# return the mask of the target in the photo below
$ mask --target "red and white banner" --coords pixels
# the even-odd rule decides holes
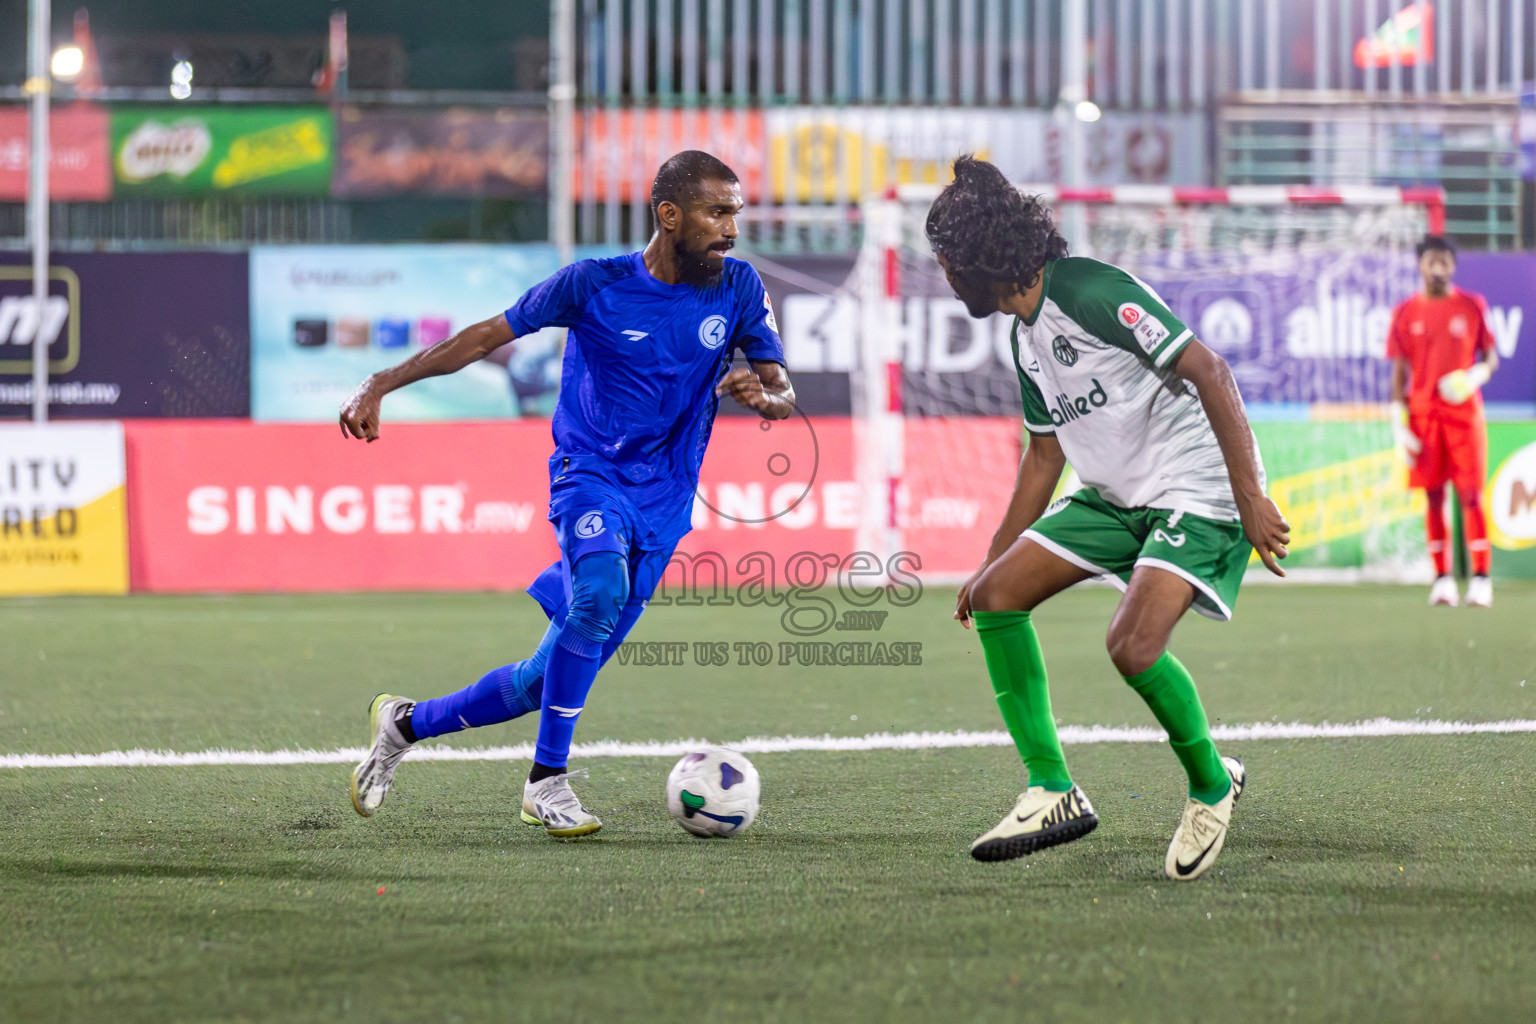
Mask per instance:
[[[782,569],[793,556],[804,553],[845,559],[856,552],[859,519],[864,507],[853,459],[855,425],[849,418],[791,418],[771,425],[754,419],[722,419],[717,421],[703,469],[691,532],[679,548],[693,556],[717,551],[733,569],[745,555],[767,552]],[[1021,452],[1020,421],[1007,416],[905,419],[905,468],[894,511],[904,550],[917,557],[904,566],[927,582],[966,576],[979,565],[1011,495]]]
[[[548,422],[385,425],[380,441],[370,444],[344,439],[335,425],[285,425],[222,421],[165,421],[127,423],[131,584],[135,591],[326,591],[408,589],[439,590],[510,590],[526,585],[559,554],[546,519],[548,496],[546,458],[552,447]]]
[[[547,458],[553,447],[547,421],[385,425],[381,440],[370,445],[343,439],[334,425],[260,424],[232,421],[143,421],[126,423],[131,584],[135,591],[511,590],[524,587],[559,554],[547,521]],[[759,553],[772,561],[775,586],[817,586],[856,555],[863,500],[852,457],[854,425],[848,418],[795,418],[770,425],[753,418],[723,417],[716,423],[694,507],[694,528],[679,549],[692,558],[718,555],[730,588],[764,566],[741,568],[745,556]],[[909,557],[901,568],[925,582],[967,575],[979,562],[1010,495],[1019,456],[1019,427],[1012,418],[906,420],[906,475],[894,509]]]
[[[112,195],[108,116],[104,108],[92,104],[78,103],[55,107],[50,116],[49,196],[55,201],[106,201]],[[24,201],[27,195],[30,161],[29,111],[24,107],[2,107],[0,111],[0,201]]]

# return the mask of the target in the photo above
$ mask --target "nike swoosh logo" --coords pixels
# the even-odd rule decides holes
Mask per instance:
[[[1016,815],[1016,819],[1020,824],[1045,813],[1065,809],[1065,813],[1062,820],[1066,820],[1067,817],[1076,817],[1070,802],[1067,798],[1071,795],[1069,791],[1051,807],[1042,807],[1029,815],[1021,817]]]
[[[1175,870],[1180,877],[1186,876],[1192,872],[1197,868],[1214,845],[1215,841],[1214,839],[1194,860],[1187,865],[1176,861],[1175,866]]]

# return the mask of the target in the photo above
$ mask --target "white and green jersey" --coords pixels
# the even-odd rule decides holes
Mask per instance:
[[[1170,366],[1194,336],[1149,286],[1120,268],[1089,258],[1064,258],[1046,263],[1040,305],[1031,321],[1015,320],[1012,337],[1013,353],[1023,395],[1024,421],[1031,434],[1054,434],[1079,478],[1112,504],[1128,509],[1144,507],[1178,510],[1215,519],[1238,519],[1227,468],[1215,435],[1193,385],[1174,374]]]

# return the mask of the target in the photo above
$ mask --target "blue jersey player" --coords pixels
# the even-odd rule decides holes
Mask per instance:
[[[380,693],[369,707],[374,744],[352,778],[353,804],[361,815],[373,816],[388,792],[398,763],[414,741],[540,712],[535,760],[523,793],[522,818],[559,838],[586,835],[602,826],[573,793],[566,762],[575,726],[598,671],[638,620],[680,539],[688,532],[699,471],[721,396],[728,395],[768,420],[792,413],[793,395],[773,314],[760,278],[749,264],[726,257],[737,235],[735,219],[743,205],[737,177],[725,164],[705,153],[686,150],[661,165],[651,192],[656,231],[643,252],[573,263],[527,293],[510,309],[367,379],[343,406],[340,419],[344,434],[371,442],[378,438],[381,401],[386,393],[425,377],[452,373],[518,337],[552,325],[569,328],[560,393],[553,421],[549,516],[563,556],[529,587],[551,622],[532,657],[494,670],[463,690],[423,702]],[[731,369],[738,349],[751,366]]]

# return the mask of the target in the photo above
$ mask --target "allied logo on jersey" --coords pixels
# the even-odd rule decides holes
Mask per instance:
[[[1118,307],[1117,316],[1121,324],[1133,333],[1142,347],[1150,353],[1169,337],[1170,332],[1157,318],[1150,315],[1145,308],[1136,303],[1123,303]]]
[[[1052,342],[1052,352],[1057,361],[1066,366],[1072,366],[1079,360],[1079,354],[1068,339],[1062,335],[1057,335]]]
[[[775,334],[779,333],[775,315],[769,295],[765,291],[764,296],[764,304],[766,312],[764,319],[766,324]]]
[[[600,511],[595,510],[582,515],[577,521],[574,531],[578,538],[587,539],[598,536],[604,532],[605,526]]]
[[[1051,420],[1055,426],[1060,427],[1072,421],[1088,415],[1096,408],[1100,408],[1108,405],[1108,397],[1101,383],[1096,378],[1092,380],[1093,388],[1087,395],[1074,398],[1064,394],[1059,394],[1054,397],[1050,412]]]
[[[1156,528],[1153,533],[1153,539],[1160,542],[1166,543],[1174,547],[1181,547],[1185,544],[1187,537],[1185,533],[1171,534],[1167,533],[1161,528]]]
[[[722,315],[711,315],[700,323],[698,331],[699,340],[707,349],[716,350],[724,345],[727,335],[727,321]]]

